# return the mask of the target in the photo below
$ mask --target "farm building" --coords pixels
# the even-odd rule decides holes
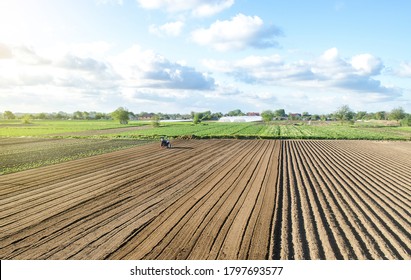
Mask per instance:
[[[234,116],[230,117],[223,117],[219,119],[219,122],[257,122],[262,121],[262,117],[260,116]]]

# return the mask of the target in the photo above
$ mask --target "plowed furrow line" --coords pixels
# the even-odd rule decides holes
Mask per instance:
[[[406,255],[402,254],[402,257],[411,255],[410,249],[406,249],[407,245],[411,243],[410,233],[408,233],[404,228],[410,228],[408,223],[401,218],[401,216],[395,215],[395,211],[391,207],[391,205],[385,204],[378,200],[378,197],[373,196],[373,193],[369,190],[373,187],[368,187],[370,183],[361,181],[361,177],[353,176],[354,170],[351,166],[347,166],[343,165],[339,165],[339,171],[346,175],[346,177],[349,181],[349,186],[358,186],[355,188],[351,187],[353,191],[357,196],[360,199],[365,203],[375,219],[377,224],[385,227],[388,237],[393,240],[397,248],[404,248],[399,250],[400,255],[404,249]],[[381,186],[375,185],[378,189]]]
[[[263,140],[175,140],[173,149],[162,149],[155,143],[36,169],[0,176],[0,259],[224,259],[411,259],[411,147],[411,143],[323,140],[287,140],[283,141]]]
[[[283,240],[282,230],[284,225],[286,217],[286,208],[283,204],[285,200],[284,197],[284,193],[286,177],[286,173],[284,165],[286,163],[284,145],[284,141],[279,141],[278,167],[277,181],[275,185],[276,192],[275,193],[275,205],[272,222],[271,231],[271,235],[269,255],[269,259],[280,259],[284,253],[287,257],[289,254],[288,249],[284,244],[286,241]],[[287,252],[282,252],[282,247]]]
[[[340,210],[333,212],[337,214],[340,213],[348,218],[353,234],[350,238],[351,242],[347,241],[347,245],[353,242],[358,242],[363,245],[357,246],[363,253],[358,254],[358,257],[350,257],[350,259],[359,259],[366,258],[367,255],[366,250],[370,251],[371,256],[378,256],[375,258],[386,258],[385,256],[391,254],[389,250],[380,246],[385,242],[379,234],[376,234],[374,228],[372,227],[365,221],[360,209],[357,204],[345,190],[341,184],[339,178],[338,181],[329,166],[333,165],[333,162],[325,157],[321,144],[311,149],[321,163],[330,163],[328,164],[317,165],[323,170],[323,178],[330,181],[325,185],[334,194],[329,197],[337,199],[336,205]],[[344,232],[348,232],[345,229]]]
[[[192,204],[186,204],[187,200],[193,200],[192,203],[198,205],[204,201],[203,196],[208,194],[210,191],[210,186],[212,190],[215,185],[207,184],[202,184],[199,188],[200,192],[192,196],[192,198],[188,197],[184,199],[176,201],[172,208],[170,206],[166,212],[158,216],[149,227],[144,229],[139,236],[135,238],[130,242],[124,245],[122,249],[113,253],[110,257],[114,259],[121,258],[134,258],[141,259],[153,250],[157,245],[161,252],[164,247],[158,245],[160,242],[166,243],[167,236],[171,236],[170,240],[173,240],[174,236],[169,234],[170,230],[175,228],[178,223],[187,212],[187,208],[192,208]],[[216,181],[222,180],[226,175],[225,171],[217,174]],[[164,223],[171,224],[167,227],[164,227]],[[233,169],[230,171],[233,172],[237,170]],[[193,219],[193,221],[200,221],[196,219]],[[237,164],[235,160],[233,164]],[[214,204],[217,201],[213,200]],[[154,231],[158,234],[153,234]],[[241,147],[239,149],[241,152]]]
[[[8,212],[13,212],[12,208],[1,212],[3,213],[5,218],[7,217],[6,223],[9,224],[19,221],[17,230],[22,228],[27,223],[31,223],[38,217],[44,217],[42,212],[47,211],[51,208],[59,207],[60,211],[64,211],[74,205],[77,201],[81,201],[91,196],[98,197],[111,189],[111,184],[118,185],[122,185],[124,181],[131,181],[136,179],[138,175],[130,176],[130,170],[124,170],[124,173],[118,173],[114,170],[112,173],[98,174],[102,176],[93,177],[89,177],[84,181],[77,181],[71,184],[61,184],[61,188],[56,188],[60,191],[54,195],[46,195],[42,200],[33,202],[29,201],[24,204],[19,204],[21,209],[16,209],[16,213],[11,218]],[[9,227],[10,230],[16,230],[13,227]]]
[[[242,248],[248,247],[247,252],[243,248],[238,256],[239,259],[254,259],[258,260],[270,258],[271,237],[269,238],[272,228],[272,223],[274,212],[276,206],[275,202],[277,178],[278,178],[278,165],[280,149],[280,141],[275,141],[270,148],[271,152],[263,182],[262,183],[262,193],[257,204],[259,211],[253,211],[253,215],[248,223],[250,226],[246,227],[246,232],[241,247]],[[242,245],[244,244],[249,244],[248,246]]]
[[[246,231],[248,227],[253,228],[255,221],[250,224],[251,219],[254,211],[259,212],[257,204],[259,197],[262,197],[261,193],[263,189],[262,184],[266,177],[268,162],[272,149],[269,145],[266,145],[262,148],[263,152],[262,156],[255,167],[251,176],[251,177],[247,183],[246,188],[250,190],[246,194],[245,192],[244,201],[230,226],[223,242],[217,258],[220,259],[241,259],[239,254],[243,254],[243,258],[249,247],[249,243],[245,241]],[[270,144],[266,140],[265,143]],[[241,252],[242,248],[244,252]]]
[[[245,170],[241,174],[240,180],[235,182],[236,188],[235,192],[233,192],[231,197],[229,201],[236,200],[231,209],[225,209],[229,210],[227,214],[223,219],[223,223],[218,227],[219,231],[214,240],[209,253],[208,259],[229,259],[231,258],[221,253],[222,247],[227,236],[229,230],[232,226],[236,217],[237,217],[238,213],[244,204],[250,191],[251,186],[250,179],[256,170],[257,167],[260,162],[265,150],[262,146],[261,148],[256,147],[257,151],[256,155],[250,162],[249,167]],[[219,217],[219,213],[215,216]]]
[[[134,155],[128,151],[136,149],[140,152],[144,151],[137,148],[131,148],[127,150],[123,150],[105,154],[93,156],[95,160],[94,165],[90,165],[89,162],[90,158],[85,158],[54,165],[24,171],[6,175],[0,177],[0,182],[13,182],[24,185],[29,189],[36,186],[41,186],[48,183],[53,182],[56,180],[65,180],[86,174],[91,171],[102,168],[115,166],[115,165],[124,161],[124,157],[127,156]],[[14,192],[19,190],[13,189],[9,190],[5,188],[0,194],[4,196],[8,192]],[[147,152],[152,151],[154,147],[153,143],[148,145],[148,147],[143,146]],[[69,173],[65,172],[68,170],[72,171]]]
[[[153,154],[154,149],[159,149],[157,145],[152,144],[148,147],[144,146],[144,149],[134,148],[77,160],[64,163],[52,166],[44,167],[32,170],[25,171],[0,177],[0,180],[4,178],[6,179],[10,178],[15,184],[19,184],[19,187],[8,191],[13,191],[13,197],[20,193],[29,193],[33,194],[37,192],[41,193],[42,189],[48,188],[49,183],[57,183],[61,181],[77,180],[80,177],[86,176],[99,170],[109,170],[115,168],[119,169],[123,166],[127,167],[127,160],[124,164],[125,157],[129,160],[133,159],[138,160],[146,160],[149,156],[153,162],[170,154],[170,151],[164,150]],[[176,149],[172,151],[174,156],[184,152]],[[6,198],[5,190],[2,189],[2,197]],[[28,178],[22,181],[21,178]],[[70,169],[70,173],[66,171]]]
[[[403,202],[403,206],[409,205],[411,201],[410,198],[411,196],[409,192],[403,191],[399,189],[398,178],[391,174],[383,176],[388,173],[386,173],[384,168],[380,167],[377,169],[371,167],[372,163],[366,157],[360,161],[353,156],[349,149],[345,150],[341,150],[335,151],[335,155],[336,154],[340,155],[339,160],[341,162],[341,166],[346,166],[350,168],[350,173],[354,174],[363,180],[370,182],[377,187],[372,188],[374,191],[380,193],[381,195],[392,199],[391,202],[398,203],[399,200]],[[411,181],[411,177],[409,177],[407,185]]]
[[[349,180],[345,174],[341,172],[335,164],[330,164],[330,174],[335,174],[336,177],[341,186],[341,191],[344,191],[350,202],[348,203],[357,209],[353,212],[357,213],[358,217],[363,223],[367,228],[367,232],[368,232],[379,241],[379,246],[388,249],[387,253],[389,258],[399,258],[399,251],[394,247],[398,245],[391,245],[392,242],[397,243],[398,241],[392,238],[392,231],[386,227],[384,225],[376,214],[366,201],[357,194],[352,186],[355,186],[355,184]],[[333,163],[338,159],[333,158],[332,153],[334,152],[331,150],[327,151],[327,147],[323,153],[326,162]],[[358,215],[360,213],[363,215]]]
[[[356,145],[350,146],[338,146],[332,143],[327,143],[328,148],[332,146],[334,150],[346,154],[341,160],[349,161],[349,165],[353,164],[357,165],[361,169],[367,170],[367,173],[372,172],[379,180],[384,181],[386,185],[392,185],[392,181],[387,180],[386,176],[380,176],[383,174],[390,174],[396,181],[396,187],[393,191],[401,192],[401,196],[406,195],[409,197],[409,192],[411,189],[409,171],[411,167],[411,163],[409,158],[403,161],[399,161],[398,158],[394,158],[392,161],[378,153],[374,152],[369,152],[357,150]],[[365,146],[368,144],[360,142]],[[384,170],[384,172],[380,171]]]
[[[105,212],[114,209],[116,211],[132,197],[126,197],[113,201],[111,194],[107,200],[101,199],[103,203],[97,202],[81,204],[76,207],[45,220],[41,223],[36,224],[31,227],[12,236],[14,240],[7,240],[8,242],[13,241],[0,249],[0,255],[5,256],[9,259],[42,259],[41,256],[53,249],[53,245],[61,247],[61,243],[54,243],[56,237],[67,237],[67,232],[73,228],[75,228],[81,232],[87,222],[97,217],[102,217],[103,220]],[[71,242],[71,240],[66,239],[66,242]],[[91,205],[96,207],[88,207]],[[43,247],[47,247],[44,249],[40,249]]]
[[[336,185],[331,181],[332,177],[327,175],[328,171],[323,167],[323,163],[316,155],[315,148],[307,142],[302,142],[301,147],[302,153],[305,158],[307,166],[311,166],[316,168],[309,169],[310,177],[316,182],[314,185],[321,205],[317,211],[324,213],[327,221],[324,226],[324,230],[328,232],[329,237],[333,250],[336,255],[337,259],[351,259],[356,258],[350,246],[355,246],[359,248],[364,247],[370,248],[370,254],[365,250],[357,252],[366,258],[375,258],[381,254],[376,248],[377,253],[373,252],[373,242],[363,243],[362,239],[358,233],[354,231],[354,227],[358,227],[360,232],[366,230],[357,222],[354,211],[347,207],[346,202],[336,190]],[[351,240],[359,240],[352,242],[347,239],[340,239],[344,235],[351,237]],[[368,241],[367,236],[364,241]]]
[[[161,181],[159,185],[161,186]],[[151,179],[152,179],[152,178],[151,177]],[[158,184],[158,181],[157,182]],[[157,192],[157,194],[158,194],[158,193]],[[74,237],[73,236],[73,238],[74,238]]]
[[[134,180],[133,179],[133,177],[130,178],[130,176],[128,174],[129,180],[130,181]],[[132,172],[133,176],[139,176],[134,174],[136,174],[137,173],[133,173]],[[32,206],[28,205],[27,208],[30,208]],[[118,180],[118,178],[113,178],[116,179]],[[94,177],[93,179],[90,181],[93,181]],[[112,175],[111,177],[113,177]]]
[[[22,210],[16,209],[14,201],[9,202],[10,208],[3,209],[3,207],[7,207],[7,204],[1,207],[2,216],[7,217],[10,211],[16,214],[24,210],[23,216],[27,217],[31,213],[36,213],[40,215],[42,210],[46,210],[60,203],[59,198],[63,199],[66,204],[69,200],[71,194],[80,196],[83,193],[88,193],[92,191],[91,186],[99,187],[99,192],[103,192],[105,190],[100,188],[100,184],[105,181],[104,185],[108,185],[110,182],[106,180],[107,176],[111,180],[120,182],[124,179],[128,180],[132,180],[135,178],[144,178],[138,172],[140,170],[134,170],[129,167],[133,166],[137,167],[146,162],[148,160],[143,158],[144,162],[139,161],[135,162],[129,161],[122,166],[113,170],[105,170],[98,172],[92,174],[96,176],[87,176],[83,181],[79,178],[70,182],[66,182],[53,186],[52,190],[45,195],[40,197],[42,199],[35,203],[31,201],[37,197],[28,197],[27,201],[20,198],[15,201],[19,201],[19,206],[21,205]],[[181,159],[176,159],[165,163],[156,170],[157,168],[148,169],[148,176],[156,172],[167,173],[166,168],[167,163],[170,164],[177,165],[181,164]],[[30,209],[23,208],[29,203]],[[20,227],[23,225],[23,221],[19,220]],[[70,192],[64,191],[64,189],[70,189]],[[15,219],[20,219],[20,217],[16,215]],[[13,220],[8,222],[15,222]],[[87,185],[88,183],[92,185]]]
[[[398,159],[392,164],[387,163],[385,159],[378,154],[374,154],[371,158],[371,153],[367,153],[363,151],[357,151],[348,147],[344,149],[338,148],[338,152],[344,154],[343,160],[349,164],[354,164],[360,170],[367,170],[366,174],[373,173],[373,180],[377,180],[384,183],[385,189],[389,189],[392,193],[398,193],[400,197],[404,196],[408,197],[408,204],[409,202],[410,195],[409,193],[411,189],[410,186],[411,179],[410,175],[411,165],[410,158],[406,161],[398,161]],[[395,178],[395,189],[392,185],[392,178]],[[401,171],[400,169],[408,166],[409,167]],[[336,150],[337,147],[333,148]]]
[[[0,182],[6,180],[25,185],[28,188],[39,186],[53,182],[54,183],[58,180],[66,180],[88,174],[98,169],[112,168],[124,162],[124,158],[151,157],[154,159],[159,159],[165,154],[169,154],[169,151],[160,149],[157,144],[149,144],[137,147],[105,154],[101,155],[97,155],[89,158],[80,159],[59,164],[25,171],[17,173],[5,175],[0,177]],[[173,154],[177,155],[184,152],[185,150],[173,149]],[[92,165],[90,165],[90,159],[93,158],[94,160]],[[176,141],[176,145],[181,142]],[[70,173],[66,172],[70,169]]]
[[[110,235],[104,238],[103,240],[99,239],[94,242],[95,246],[106,244],[113,244],[109,246],[106,246],[104,251],[98,256],[92,255],[94,251],[90,251],[87,246],[85,250],[81,251],[81,256],[92,256],[100,258],[107,258],[117,250],[124,247],[132,238],[137,238],[137,234],[124,239],[125,233],[131,231],[126,229],[131,228],[133,233],[137,230],[134,226],[134,230],[131,223],[127,223],[118,230],[111,231]],[[182,200],[185,196],[191,199],[197,195],[195,192],[199,191],[197,185],[208,179],[208,172],[204,172],[201,168],[190,174],[185,173],[184,177],[188,177],[185,180],[179,181],[177,187],[184,185],[191,186],[186,190],[188,191],[180,196],[182,197],[169,196],[171,197],[175,197],[175,199],[169,199],[169,201],[163,203],[171,203],[166,207],[156,216],[164,216],[164,211],[174,205],[176,201]],[[217,172],[226,158],[220,153],[213,156],[213,161],[206,165],[197,165],[207,169],[210,172]],[[138,227],[138,236],[147,227],[152,227],[151,223],[155,221],[155,217],[153,217],[149,224],[145,223],[144,228]],[[227,152],[228,152],[235,147],[227,147]]]
[[[286,150],[287,148],[288,165],[287,167],[288,171],[289,183],[290,197],[291,201],[290,202],[291,221],[290,219],[292,231],[291,230],[292,239],[292,243],[294,255],[291,257],[297,259],[309,259],[308,244],[306,233],[305,228],[304,230],[305,223],[302,211],[301,198],[300,193],[298,189],[298,182],[296,176],[297,175],[294,171],[294,161],[292,153],[291,142],[287,141]]]
[[[410,232],[407,234],[405,229],[411,228],[411,223],[410,216],[411,208],[409,207],[411,200],[401,200],[401,195],[394,196],[384,191],[384,187],[376,180],[375,181],[376,174],[370,172],[369,176],[365,176],[366,172],[360,168],[357,164],[347,164],[345,161],[341,160],[341,171],[342,169],[352,181],[358,182],[357,185],[359,186],[358,190],[362,192],[362,196],[367,197],[373,202],[373,208],[386,213],[388,220],[394,222],[396,227],[401,226],[401,231],[406,234],[409,240],[411,236]],[[334,154],[340,158],[344,158],[344,154],[337,152]],[[391,181],[391,185],[394,186],[393,182],[395,178],[388,177]],[[347,166],[347,168],[343,167]]]
[[[311,259],[325,259],[325,252],[323,244],[328,239],[324,236],[320,236],[321,233],[319,228],[319,224],[322,224],[322,220],[323,218],[318,215],[319,213],[315,198],[313,196],[311,191],[312,187],[312,183],[310,179],[307,174],[306,167],[306,162],[303,162],[301,156],[302,151],[298,141],[292,142],[292,150],[294,161],[293,165],[298,172],[296,172],[298,180],[298,188],[301,193],[304,218],[306,225],[305,231],[308,233],[308,247],[310,256],[308,257]]]
[[[277,226],[274,232],[274,240],[273,259],[294,259],[293,238],[291,211],[291,205],[290,182],[288,174],[290,174],[291,167],[290,160],[287,147],[287,142],[283,141],[282,144],[282,162],[281,169],[282,171],[279,188],[279,195],[278,202],[279,208],[283,211],[278,211],[278,216],[276,219]]]
[[[195,232],[198,228],[207,223],[203,216],[214,207],[212,206],[217,203],[216,198],[220,197],[226,193],[227,189],[218,187],[217,184],[227,179],[227,169],[231,172],[236,172],[237,166],[237,162],[230,159],[228,166],[222,165],[224,167],[218,175],[204,182],[201,186],[201,192],[197,193],[195,201],[193,201],[188,197],[179,209],[183,210],[185,208],[186,210],[176,215],[172,214],[172,219],[168,218],[165,222],[170,230],[166,233],[161,241],[157,241],[157,245],[147,254],[143,257],[149,259],[186,259],[192,247],[187,245],[192,244],[193,234],[195,237]],[[246,157],[250,155],[253,147],[250,148],[242,152],[241,157]],[[173,221],[170,225],[169,221]],[[163,228],[164,222],[161,225]]]
[[[234,161],[233,166],[231,170],[225,168],[225,175],[219,181],[209,182],[216,191],[205,201],[204,205],[195,212],[195,215],[202,217],[202,224],[196,228],[187,223],[187,228],[194,231],[193,237],[188,242],[193,245],[187,252],[181,251],[179,257],[184,257],[190,259],[205,258],[209,257],[209,253],[212,249],[216,239],[228,216],[232,212],[235,205],[238,201],[241,193],[245,191],[238,183],[244,178],[244,174],[251,168],[256,157],[257,150],[261,149],[261,144],[257,145],[246,151],[245,157],[240,161]],[[218,253],[216,252],[215,259]]]
[[[301,142],[292,142],[294,156],[295,158],[295,167],[301,177],[299,180],[299,187],[303,195],[304,199],[303,201],[305,205],[306,214],[304,218],[307,222],[306,231],[310,233],[311,241],[309,238],[309,243],[310,259],[336,259],[336,256],[333,252],[332,246],[329,242],[329,238],[326,233],[326,219],[316,191],[314,185],[318,186],[318,182],[316,182],[314,177],[307,166],[311,166],[307,160],[303,147],[301,146]]]
[[[401,207],[407,207],[411,202],[411,195],[409,191],[403,190],[400,187],[401,185],[406,186],[410,185],[411,179],[411,175],[408,175],[405,182],[400,182],[398,176],[386,172],[385,168],[381,167],[375,168],[372,160],[369,160],[366,156],[360,162],[349,149],[345,150],[339,150],[334,153],[340,155],[341,166],[349,166],[351,174],[356,174],[356,177],[363,179],[374,184],[373,190],[390,199],[390,203],[401,204]],[[382,161],[381,158],[378,162]]]
[[[383,157],[384,161],[383,165],[395,166],[394,170],[398,170],[395,168],[399,168],[403,171],[407,172],[411,165],[400,165],[399,162],[409,162],[411,155],[411,142],[383,142],[361,141],[355,141],[356,145],[349,144],[342,142],[341,147],[354,150],[358,153],[372,154],[380,158]],[[387,164],[384,162],[387,161]]]
[[[60,171],[53,173],[53,176],[42,175],[48,178],[49,182],[45,183],[37,182],[37,184],[41,184],[38,186],[40,187],[34,186],[31,182],[29,187],[20,184],[14,195],[8,198],[4,197],[5,201],[10,200],[19,200],[23,197],[35,198],[37,194],[38,195],[42,195],[44,191],[55,192],[60,192],[56,189],[50,189],[50,184],[63,185],[69,182],[75,182],[84,178],[90,177],[90,174],[103,174],[109,172],[114,172],[117,170],[127,169],[127,165],[128,161],[124,161],[124,154],[121,162],[115,163],[106,164],[102,167],[98,165],[100,165],[99,157],[93,157],[82,160],[90,168],[92,166],[93,170],[82,174],[77,176],[67,176],[64,174],[71,174],[70,165],[66,165],[66,163],[59,164],[64,168]],[[35,169],[40,174],[42,174],[41,169]],[[138,160],[144,159],[144,157],[138,158],[132,158]],[[37,178],[32,178],[35,183]],[[69,164],[75,163],[78,161],[74,161]],[[70,172],[67,172],[68,169]]]
[[[203,221],[204,226],[203,230],[206,231],[210,230],[210,226],[209,217],[212,216],[211,223],[215,217],[221,211],[221,217],[218,223],[223,223],[227,217],[224,213],[230,213],[241,195],[246,190],[238,185],[238,182],[245,178],[243,173],[252,168],[253,162],[257,157],[256,154],[258,150],[263,149],[260,143],[247,151],[246,158],[244,161],[245,164],[238,165],[238,161],[234,166],[231,172],[218,181],[218,184],[212,187],[217,190],[206,202],[209,208],[204,212],[203,207],[196,212],[196,214],[206,215]],[[198,252],[195,243],[191,251],[186,252],[180,251],[179,257],[185,256],[190,259],[194,259],[191,254],[203,253],[202,249],[209,251],[211,250],[219,231],[216,230],[215,234],[207,234],[208,240],[207,239],[209,245],[205,248],[200,248],[201,252]],[[167,256],[167,253],[170,253],[169,248],[165,248],[159,257]],[[187,224],[188,230],[197,230],[190,225],[192,224]],[[218,229],[215,226],[212,230]],[[177,244],[178,239],[175,239]],[[203,236],[202,234],[199,238]]]

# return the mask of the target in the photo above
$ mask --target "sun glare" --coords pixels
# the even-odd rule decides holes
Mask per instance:
[[[38,36],[38,32],[41,21],[45,20],[41,14],[41,10],[38,4],[32,3],[36,1],[18,1],[6,0],[4,1],[0,1],[0,41],[4,43],[21,44],[35,41]]]

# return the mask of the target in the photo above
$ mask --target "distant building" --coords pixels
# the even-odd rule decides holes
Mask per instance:
[[[301,114],[299,113],[289,113],[288,115],[288,119],[291,120],[296,120],[301,118]]]
[[[145,114],[138,115],[138,119],[141,120],[151,120],[154,116],[156,114],[152,113],[143,113]]]
[[[219,122],[258,122],[262,121],[262,117],[260,116],[234,116],[230,117],[223,117],[219,119]]]
[[[246,113],[246,116],[260,116],[260,113],[256,112],[250,112]]]

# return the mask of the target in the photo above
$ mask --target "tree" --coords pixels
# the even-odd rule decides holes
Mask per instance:
[[[406,114],[406,116],[401,120],[400,125],[403,126],[411,126],[411,114]]]
[[[335,118],[343,123],[345,121],[349,121],[353,120],[354,116],[354,112],[352,111],[348,105],[344,105],[340,107],[339,107],[335,113],[334,114]]]
[[[320,120],[320,116],[318,114],[314,114],[310,116],[312,117],[310,119],[314,121]]]
[[[59,112],[55,115],[55,118],[60,120],[65,119],[69,118],[68,117],[67,113],[61,111]]]
[[[47,117],[46,113],[39,113],[39,114],[35,116],[35,118],[40,119],[46,119]]]
[[[367,112],[365,111],[358,111],[356,114],[356,118],[357,120],[361,120],[365,118],[367,114]]]
[[[390,119],[395,120],[398,122],[402,119],[405,118],[406,115],[403,109],[401,108],[403,107],[397,107],[399,108],[395,108],[390,112],[389,117]]]
[[[73,119],[83,119],[83,113],[81,111],[77,111],[73,113]]]
[[[273,111],[271,110],[266,110],[261,113],[261,116],[264,122],[269,122],[273,120],[274,116],[275,116]]]
[[[158,114],[154,114],[156,115],[153,115],[151,123],[152,123],[153,127],[159,127],[160,125],[160,116]]]
[[[126,109],[122,107],[119,107],[118,109],[111,113],[112,118],[119,121],[121,125],[122,124],[128,124],[129,116],[130,112]]]
[[[95,119],[98,120],[102,119],[106,119],[107,117],[105,113],[97,112],[95,115]]]
[[[278,109],[274,111],[274,114],[276,118],[281,118],[286,116],[285,111],[284,109]]]
[[[378,111],[380,112],[376,112],[374,117],[375,117],[376,120],[385,120],[386,118],[386,112],[384,111]]]
[[[32,116],[28,114],[25,114],[22,118],[22,123],[25,124],[30,124],[32,119]]]
[[[10,111],[5,111],[3,115],[5,119],[14,119],[17,117]]]
[[[199,113],[194,113],[193,120],[193,124],[199,124],[201,122],[200,117],[201,114]]]
[[[237,110],[230,111],[226,114],[229,116],[242,116],[246,115],[239,109],[235,109]]]
[[[206,120],[210,120],[212,119],[212,115],[211,111],[206,111],[202,113],[202,114],[201,120],[208,121]]]
[[[89,119],[90,115],[90,113],[86,111],[84,111],[83,114],[83,119]]]

